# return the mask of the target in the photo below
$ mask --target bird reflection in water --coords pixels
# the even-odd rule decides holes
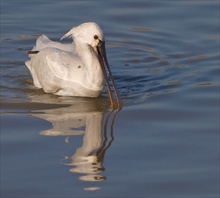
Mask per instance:
[[[114,139],[113,132],[113,127],[116,116],[119,111],[117,110],[109,111],[109,103],[106,103],[106,100],[100,97],[96,99],[78,98],[71,99],[71,105],[66,105],[65,107],[65,102],[70,104],[70,99],[59,97],[54,97],[48,98],[49,97],[46,93],[45,95],[47,98],[45,99],[46,103],[54,104],[58,103],[56,107],[42,110],[38,110],[34,111],[34,116],[42,118],[52,123],[52,128],[40,132],[41,135],[50,136],[65,136],[65,142],[69,143],[70,136],[77,135],[83,135],[83,141],[81,147],[77,149],[75,153],[71,156],[65,157],[62,161],[62,163],[70,167],[69,171],[72,173],[80,173],[79,179],[83,181],[101,181],[107,178],[102,174],[105,169],[103,166],[104,157],[107,150],[111,145]],[[85,190],[98,190],[100,187],[88,187],[90,188],[85,188]],[[32,99],[32,101],[36,102],[38,97],[35,95]],[[42,103],[42,94],[40,99]],[[62,103],[63,107],[59,108]]]
[[[81,147],[76,150],[75,154],[67,159],[71,161],[66,165],[73,166],[70,170],[70,172],[79,173],[85,174],[79,177],[80,180],[89,181],[99,181],[104,180],[107,178],[101,174],[104,170],[103,163],[106,150],[110,147],[114,139],[113,132],[113,126],[115,117],[118,112],[112,112],[112,111],[107,114],[103,121],[103,114],[93,114],[90,118],[87,123],[85,134],[83,138],[83,143]],[[103,123],[103,128],[102,126]]]

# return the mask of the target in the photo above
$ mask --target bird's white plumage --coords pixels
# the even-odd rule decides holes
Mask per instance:
[[[39,53],[29,55],[30,59],[25,62],[33,78],[34,84],[37,88],[42,88],[47,93],[52,93],[57,95],[91,97],[96,97],[100,95],[103,88],[103,76],[99,60],[97,56],[97,51],[96,47],[98,44],[98,39],[103,40],[103,33],[99,26],[95,23],[91,22],[85,23],[73,28],[61,38],[69,37],[73,38],[73,44],[64,44],[52,41],[44,35],[39,37],[36,42],[36,46],[33,47],[32,51],[39,51]],[[99,39],[94,38],[95,34]]]

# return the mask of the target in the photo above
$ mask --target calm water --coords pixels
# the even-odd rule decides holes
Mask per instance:
[[[146,0],[130,1],[71,1],[1,0],[1,190],[1,198],[14,197],[164,197],[210,198],[219,197],[219,8],[219,1],[198,1],[150,1]],[[100,98],[92,99],[54,96],[35,89],[29,72],[24,63],[27,58],[26,51],[31,49],[39,35],[44,33],[54,40],[58,40],[72,27],[86,21],[96,21],[105,32],[108,57],[124,106],[121,112],[109,112],[109,102],[106,89]]]

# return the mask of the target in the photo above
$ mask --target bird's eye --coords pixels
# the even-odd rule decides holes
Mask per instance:
[[[94,35],[94,39],[97,40],[98,38],[98,36],[96,35]]]

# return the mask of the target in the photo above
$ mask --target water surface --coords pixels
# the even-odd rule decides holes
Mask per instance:
[[[219,197],[219,1],[172,1],[147,1],[143,0],[133,1],[53,1],[1,0],[1,170],[1,197],[166,197]],[[38,36],[44,34],[57,41],[72,27],[86,21],[95,21],[101,26],[105,34],[107,54],[123,104],[123,109],[119,112],[110,112],[107,92],[105,88],[102,96],[96,99],[53,96],[35,88],[28,70],[24,63],[27,58],[26,52],[32,48]]]

